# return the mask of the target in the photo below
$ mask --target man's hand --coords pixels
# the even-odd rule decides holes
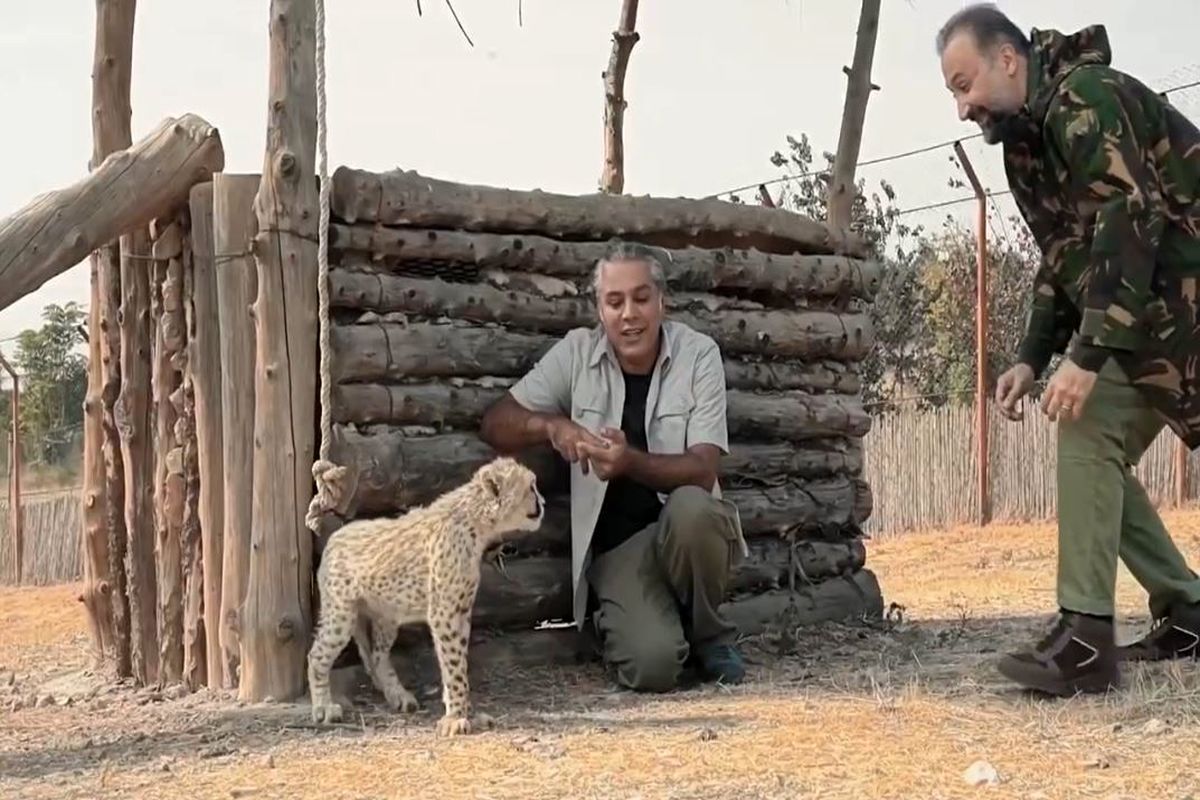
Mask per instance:
[[[1097,378],[1097,373],[1086,370],[1066,358],[1062,363],[1049,382],[1041,404],[1042,411],[1053,421],[1064,419],[1077,420],[1081,416],[1084,405],[1091,392]]]
[[[581,462],[581,469],[585,475],[589,470],[589,463],[585,448],[601,452],[607,447],[606,441],[590,432],[570,419],[564,418],[556,418],[549,424],[548,438],[554,449],[569,463]]]
[[[1002,374],[998,380],[996,389],[995,400],[1002,413],[1010,420],[1018,421],[1023,419],[1023,410],[1017,406],[1022,399],[1033,387],[1035,380],[1033,370],[1028,364],[1018,363]]]
[[[597,477],[606,481],[624,474],[628,469],[632,455],[624,433],[619,429],[606,427],[602,432],[603,440],[598,446],[588,442],[581,442],[578,447],[579,453],[590,461]]]

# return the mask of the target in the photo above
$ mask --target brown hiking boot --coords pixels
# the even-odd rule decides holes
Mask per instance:
[[[1156,620],[1148,634],[1136,641],[1120,649],[1120,658],[1131,661],[1154,661],[1174,659],[1200,659],[1200,603],[1175,606],[1167,615]]]
[[[1025,688],[1059,696],[1069,696],[1078,693],[1101,693],[1119,687],[1120,679],[1112,621],[1064,611],[1050,632],[1030,651],[1008,654],[999,661],[998,668],[1001,674]]]

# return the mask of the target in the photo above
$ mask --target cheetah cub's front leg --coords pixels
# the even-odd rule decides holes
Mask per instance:
[[[461,606],[445,596],[435,600],[436,607],[431,609],[430,628],[439,662],[443,691],[444,716],[438,722],[437,731],[440,736],[452,736],[471,733],[473,727],[470,715],[467,651],[470,631],[470,603]],[[479,726],[486,727],[492,722],[486,716],[480,715],[476,722]]]

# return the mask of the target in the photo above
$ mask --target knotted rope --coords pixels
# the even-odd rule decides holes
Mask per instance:
[[[330,213],[330,190],[328,172],[326,138],[325,55],[325,15],[324,0],[315,0],[317,142],[319,186],[318,256],[319,387],[320,437],[318,457],[311,467],[316,489],[305,518],[306,525],[314,534],[318,532],[321,515],[339,505],[344,495],[347,467],[335,465],[329,458],[332,435],[332,415],[330,357],[328,262],[328,228]]]

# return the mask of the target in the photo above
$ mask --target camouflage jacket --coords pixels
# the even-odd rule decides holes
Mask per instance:
[[[1035,29],[1029,65],[1028,100],[1004,143],[1005,168],[1013,195],[1043,253],[1042,262],[1035,276],[1027,326],[1018,357],[1040,375],[1055,352],[1062,352],[1083,368],[1096,371],[1112,356],[1181,438],[1193,449],[1200,444],[1200,234],[1200,130],[1154,91],[1110,66],[1111,54],[1104,26],[1096,25],[1070,35]]]

